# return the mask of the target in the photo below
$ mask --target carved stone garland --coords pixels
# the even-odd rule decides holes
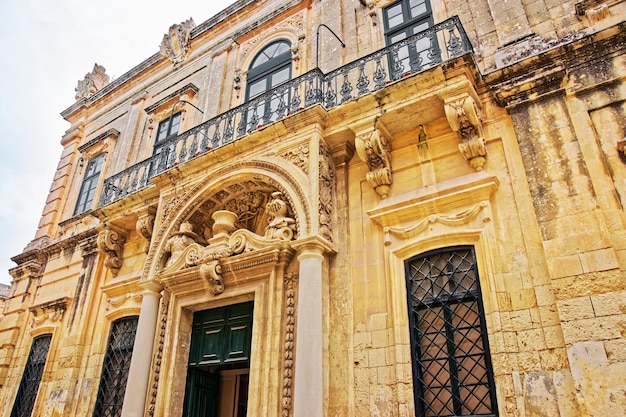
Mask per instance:
[[[391,149],[391,143],[384,131],[377,127],[357,136],[355,141],[357,154],[361,160],[367,164],[370,170],[366,175],[366,179],[370,185],[383,199],[387,198],[392,183],[391,164],[391,159],[390,155]]]
[[[105,265],[115,276],[121,267],[123,260],[123,249],[126,238],[126,234],[123,232],[110,227],[106,227],[100,231],[97,242],[98,248],[107,254]]]
[[[282,417],[289,417],[293,401],[293,379],[294,351],[295,343],[294,339],[295,331],[295,295],[296,297],[295,283],[299,275],[293,273],[285,274],[284,280],[286,288],[285,292],[286,302],[285,307],[286,313],[284,351],[284,367],[282,401]]]
[[[452,130],[459,133],[462,142],[459,145],[459,150],[462,155],[476,171],[482,171],[486,162],[486,158],[487,152],[485,140],[482,134],[482,130],[479,111],[473,98],[467,93],[462,95],[446,99],[444,103],[445,113]]]

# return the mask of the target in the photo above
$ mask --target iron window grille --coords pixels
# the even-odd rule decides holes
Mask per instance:
[[[138,320],[137,316],[121,318],[113,323],[107,346],[107,350],[104,358],[102,372],[93,417],[116,417],[121,416],[122,408],[130,364],[137,327]]]
[[[28,358],[20,384],[10,417],[28,417],[31,415],[35,402],[42,377],[52,336],[51,334],[47,334],[38,337],[33,340]]]
[[[104,153],[93,158],[88,162],[87,166],[81,187],[76,207],[73,215],[77,215],[86,211],[92,207],[98,183],[104,160]]]
[[[456,247],[424,253],[405,262],[405,270],[407,282],[412,359],[415,396],[416,415],[421,417],[462,416],[497,416],[497,410],[494,383],[475,255],[472,247]]]

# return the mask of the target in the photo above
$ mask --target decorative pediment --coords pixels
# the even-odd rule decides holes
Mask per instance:
[[[288,205],[282,198],[282,193],[274,192],[271,199],[266,205],[266,209],[268,225],[263,237],[247,229],[234,229],[238,217],[236,213],[226,210],[215,211],[211,216],[214,221],[212,229],[214,235],[208,239],[206,245],[199,243],[205,240],[193,232],[193,225],[188,221],[181,223],[179,231],[173,234],[167,242],[164,248],[165,255],[169,255],[160,274],[165,280],[176,275],[180,272],[197,266],[198,274],[208,285],[209,291],[215,295],[222,293],[225,288],[222,273],[225,260],[234,255],[246,254],[270,248],[283,248],[282,243],[292,241],[296,230],[295,225],[295,220],[289,216]]]
[[[109,76],[105,74],[105,68],[95,63],[92,72],[86,74],[83,80],[79,80],[76,88],[75,89],[76,93],[75,98],[77,100],[90,97],[109,83]]]
[[[86,161],[88,161],[94,157],[101,154],[107,154],[111,151],[120,132],[115,129],[110,129],[90,140],[78,148],[79,152],[81,152],[80,163],[82,164]]]
[[[167,33],[163,37],[160,48],[160,53],[171,61],[175,65],[177,65],[184,61],[190,52],[191,31],[196,25],[192,18],[178,24],[171,25]]]
[[[32,327],[44,324],[46,322],[60,322],[63,318],[66,311],[72,299],[69,297],[63,297],[58,299],[29,307],[29,309],[33,315]]]

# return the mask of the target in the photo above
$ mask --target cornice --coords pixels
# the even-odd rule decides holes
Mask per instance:
[[[76,234],[65,239],[60,240],[43,247],[26,251],[11,258],[11,260],[20,266],[29,261],[37,261],[41,262],[53,254],[57,253],[68,247],[74,247],[83,241],[85,241],[98,235],[98,231],[94,228]]]
[[[171,93],[165,97],[159,100],[155,103],[145,108],[144,110],[148,115],[166,104],[175,98],[179,97],[189,92],[193,92],[194,94],[198,94],[199,88],[192,83],[190,83]]]

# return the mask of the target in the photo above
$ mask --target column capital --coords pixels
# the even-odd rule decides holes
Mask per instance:
[[[137,284],[143,289],[143,294],[150,293],[154,293],[159,294],[163,289],[163,285],[159,282],[155,280],[149,280],[145,281],[142,281]]]
[[[319,236],[311,236],[309,237],[292,242],[291,246],[297,250],[298,255],[298,259],[302,256],[313,255],[317,255],[322,256],[326,253],[334,253],[335,251],[332,246],[330,242],[323,238]]]

